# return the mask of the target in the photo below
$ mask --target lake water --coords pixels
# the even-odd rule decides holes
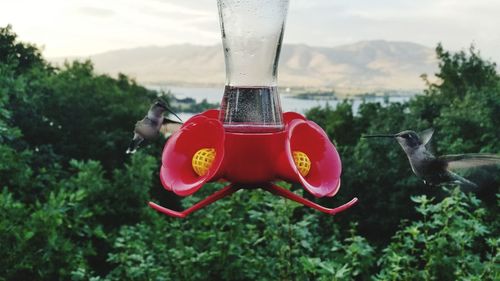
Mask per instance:
[[[210,103],[220,103],[222,99],[224,88],[182,87],[153,85],[149,85],[145,87],[155,90],[162,90],[166,92],[169,91],[178,99],[189,97],[195,99],[198,103],[205,99]],[[343,100],[331,100],[333,99],[325,100],[314,100],[298,99],[286,94],[280,94],[281,103],[283,112],[292,111],[303,114],[308,110],[314,107],[325,107],[327,104],[333,108]],[[361,98],[352,98],[350,99],[353,105],[353,111],[357,112],[361,104],[365,102],[379,102],[384,104],[386,101],[390,103],[397,102],[407,102],[412,96],[405,96],[371,97],[363,99]],[[192,114],[186,113],[180,113],[179,116],[184,120],[192,116]]]

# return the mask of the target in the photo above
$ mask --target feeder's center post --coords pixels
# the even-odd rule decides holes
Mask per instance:
[[[282,117],[282,112],[279,95],[277,89],[277,79],[278,63],[284,31],[286,16],[290,0],[218,0],[218,5],[226,69],[226,84],[220,112],[220,118],[224,125],[226,131],[244,133],[268,133],[282,131],[284,127]]]

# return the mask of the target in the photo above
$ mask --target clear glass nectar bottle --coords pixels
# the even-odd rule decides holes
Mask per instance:
[[[287,13],[290,0],[218,0],[218,6],[226,70],[226,79],[224,95],[221,103],[220,118],[224,125],[226,131],[230,132],[251,133],[263,133],[280,131],[284,129],[281,106],[277,86],[277,80],[278,64]]]

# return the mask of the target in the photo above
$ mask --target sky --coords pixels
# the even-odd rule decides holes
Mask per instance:
[[[211,45],[221,42],[220,35],[216,0],[14,0],[0,0],[0,26],[11,24],[21,40],[31,42],[43,48],[44,55],[48,57],[85,56],[112,50],[154,45],[159,46],[184,43]],[[314,46],[337,46],[368,40],[409,41],[434,48],[438,42],[442,42],[445,48],[454,51],[468,48],[473,42],[484,57],[500,63],[500,0],[294,0],[290,0],[284,43],[302,43]]]

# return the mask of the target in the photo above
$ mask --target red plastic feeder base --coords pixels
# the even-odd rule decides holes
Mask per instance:
[[[334,215],[352,206],[357,202],[357,197],[339,207],[331,209],[319,205],[273,183],[275,181],[281,180],[300,183],[305,189],[316,197],[334,196],[339,189],[340,183],[341,163],[340,158],[335,148],[321,128],[313,122],[306,120],[302,115],[291,112],[284,113],[285,131],[273,133],[235,133],[225,132],[223,125],[218,119],[219,110],[210,110],[190,118],[167,142],[163,151],[160,177],[164,188],[181,196],[191,195],[208,182],[224,179],[232,183],[182,212],[177,212],[150,202],[149,205],[156,210],[169,216],[182,218],[199,209],[244,188],[262,188],[272,193],[289,199],[328,214]]]

